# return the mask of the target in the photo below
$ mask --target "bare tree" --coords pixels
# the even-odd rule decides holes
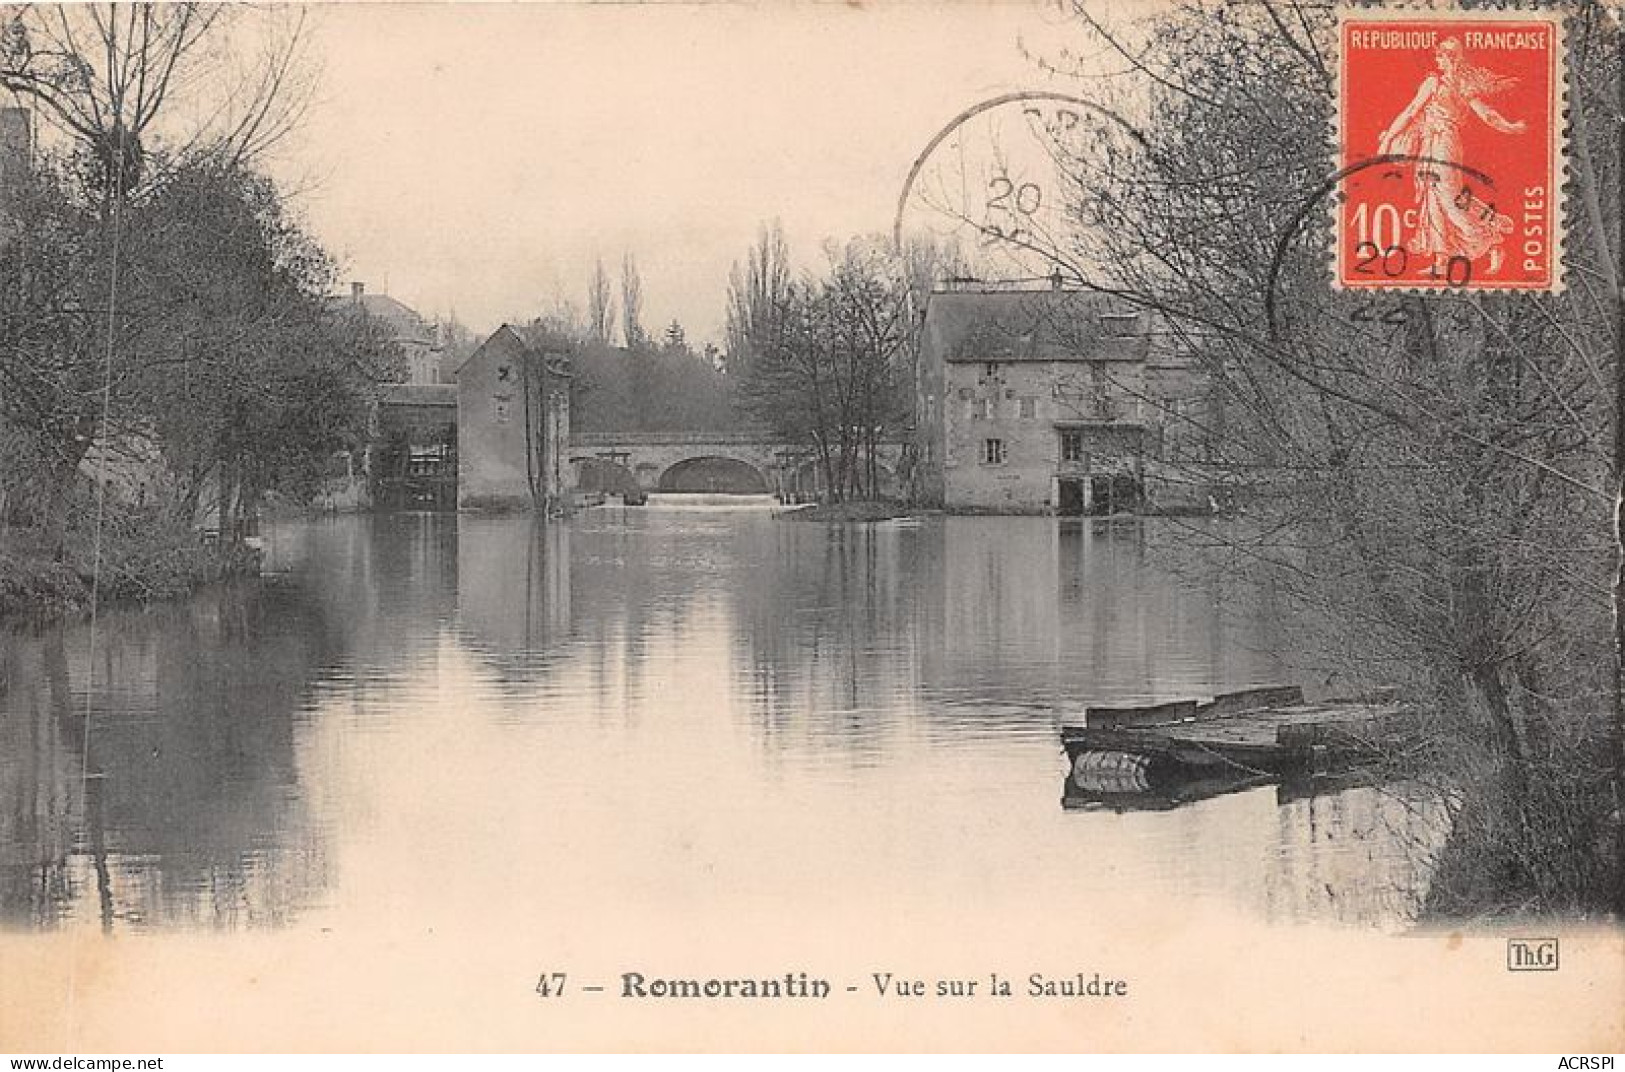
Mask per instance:
[[[880,497],[879,446],[901,433],[912,410],[910,298],[906,266],[879,242],[859,240],[830,248],[828,276],[785,283],[773,306],[754,309],[757,326],[750,341],[751,355],[740,385],[743,405],[758,421],[813,451],[827,497],[834,501]]]
[[[641,278],[633,254],[628,250],[623,257],[621,273],[621,303],[624,343],[628,350],[639,350],[647,339],[641,322],[642,294]]]
[[[725,359],[727,372],[738,380],[744,378],[754,350],[773,334],[773,319],[786,300],[791,281],[789,250],[779,221],[760,226],[756,243],[749,252],[744,266],[736,262],[730,270],[725,333]]]
[[[93,156],[105,190],[133,191],[148,174],[155,155],[176,164],[209,155],[230,166],[243,165],[275,144],[298,123],[308,103],[314,79],[306,61],[307,16],[304,8],[264,9],[187,2],[71,5],[25,4],[0,8],[0,86],[39,105],[45,117]]]
[[[616,310],[612,285],[601,258],[596,261],[588,292],[588,309],[589,329],[593,340],[600,344],[609,344],[613,333]]]

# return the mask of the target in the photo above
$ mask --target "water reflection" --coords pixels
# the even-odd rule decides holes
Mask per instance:
[[[274,587],[241,586],[204,593],[186,605],[103,617],[100,627],[92,692],[88,625],[5,636],[0,718],[0,912],[8,922],[51,927],[72,916],[95,920],[104,928],[161,923],[237,926],[281,923],[326,882],[324,842],[310,826],[296,762],[295,730],[309,672],[334,651],[324,619],[300,594]]]
[[[1057,809],[1058,725],[1087,705],[1207,694],[1285,680],[1292,629],[1264,591],[1179,579],[1149,547],[1167,536],[1151,525],[1027,518],[958,518],[859,526],[784,522],[766,512],[651,506],[592,510],[566,524],[469,516],[350,517],[284,525],[272,530],[266,582],[202,595],[188,605],[105,616],[86,746],[84,626],[7,636],[0,690],[0,910],[11,925],[50,926],[72,919],[117,925],[239,926],[412,909],[415,918],[482,916],[545,884],[556,903],[647,902],[662,911],[714,899],[719,888],[749,903],[795,906],[809,886],[904,908],[923,891],[1082,903],[1109,897],[1228,897],[1271,916],[1395,922],[1412,909],[1432,829],[1420,804],[1398,825],[1391,791],[1359,785],[1308,800],[1283,787],[1236,787],[1155,815]]]
[[[502,676],[524,681],[546,667],[543,657],[568,639],[571,626],[572,590],[569,526],[531,519],[497,519],[468,516],[457,518],[455,532],[461,566],[456,577],[457,618],[463,643],[486,656]]]

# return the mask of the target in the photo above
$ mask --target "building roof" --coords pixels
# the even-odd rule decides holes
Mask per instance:
[[[488,354],[516,357],[532,352],[515,328],[504,322],[454,370],[453,375],[458,376],[478,358],[482,358]],[[568,361],[552,353],[547,355],[546,370],[550,376],[568,378],[573,374]]]
[[[1109,360],[1144,361],[1150,352],[1151,314],[1110,296],[1092,292],[1058,290],[1030,291],[981,291],[953,290],[932,292],[928,300],[925,319],[925,346],[938,350],[945,362]]]
[[[419,314],[401,302],[387,295],[367,293],[359,296],[357,300],[367,315],[381,321],[387,325],[399,341],[419,342],[432,345],[434,341],[432,333]]]
[[[378,321],[386,327],[395,341],[435,347],[437,343],[434,331],[417,312],[389,295],[373,293],[352,294],[333,297],[330,301],[333,308],[340,311],[359,309],[369,317]]]

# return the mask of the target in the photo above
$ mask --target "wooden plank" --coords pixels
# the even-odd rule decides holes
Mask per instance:
[[[1117,707],[1088,707],[1085,712],[1085,724],[1092,728],[1109,729],[1132,726],[1175,722],[1194,717],[1198,705],[1194,699],[1159,704]]]
[[[1372,712],[1363,716],[1346,717],[1299,724],[1284,724],[1277,728],[1277,743],[1287,749],[1332,748],[1347,751],[1377,751],[1382,743],[1404,736],[1416,728],[1416,720],[1413,713],[1397,708]]]
[[[1211,702],[1198,706],[1197,718],[1214,718],[1263,709],[1285,707],[1302,704],[1305,700],[1300,686],[1266,686],[1217,695]]]
[[[1246,741],[1260,744],[1275,743],[1278,724],[1274,721],[1252,718],[1235,718],[1231,719],[1189,723],[1161,728],[1169,737],[1185,740],[1219,740]]]
[[[1088,707],[1085,712],[1086,725],[1104,728],[1154,725],[1191,720],[1226,718],[1236,714],[1302,704],[1304,700],[1301,686],[1265,686],[1221,694],[1208,701],[1185,700],[1146,705]]]

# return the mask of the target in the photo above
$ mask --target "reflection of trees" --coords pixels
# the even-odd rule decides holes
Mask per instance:
[[[405,513],[346,517],[303,525],[287,535],[299,543],[289,551],[301,587],[321,602],[334,626],[345,631],[344,647],[354,660],[381,667],[397,665],[431,652],[440,630],[452,615],[458,581],[458,528],[455,516],[436,513]]]
[[[53,920],[73,894],[68,865],[75,833],[81,828],[83,812],[76,742],[79,736],[70,721],[71,696],[67,684],[66,661],[60,637],[53,641],[13,635],[0,648],[4,664],[0,741],[0,915],[9,923]]]
[[[1268,912],[1276,918],[1331,919],[1350,924],[1369,924],[1376,921],[1414,918],[1420,908],[1434,857],[1448,828],[1442,804],[1431,789],[1402,783],[1385,786],[1343,789],[1302,796],[1283,787],[1279,790],[1274,851],[1268,860],[1265,888]]]
[[[841,728],[854,740],[871,737],[884,708],[921,708],[923,719],[941,728],[1051,723],[1057,711],[1077,711],[1090,702],[1197,695],[1269,681],[1280,673],[1272,654],[1249,643],[1268,628],[1258,621],[1225,624],[1215,590],[1190,588],[1146,560],[1142,526],[1042,519],[953,518],[915,528],[779,525],[769,563],[739,587],[737,641],[747,648],[755,704],[770,735],[787,732],[791,718]]]
[[[437,512],[343,516],[272,527],[268,534],[268,567],[287,576],[322,618],[335,639],[330,648],[344,654],[341,661],[321,667],[320,688],[325,693],[341,690],[357,701],[364,695],[377,699],[396,695],[409,679],[438,673],[437,654],[455,606],[458,560],[456,516]]]
[[[1186,587],[1209,593],[1219,626],[1252,656],[1267,656],[1280,664],[1284,681],[1303,684],[1311,694],[1354,695],[1372,686],[1389,685],[1403,679],[1404,669],[1390,660],[1351,656],[1346,638],[1347,624],[1331,620],[1320,607],[1303,600],[1279,575],[1263,568],[1249,545],[1258,539],[1262,523],[1246,519],[1167,518],[1148,530],[1147,560]],[[1329,548],[1313,548],[1306,539],[1295,549],[1282,549],[1283,558],[1290,555],[1291,568],[1301,569],[1310,554],[1328,554]],[[1278,531],[1275,538],[1284,545],[1291,534]]]
[[[917,624],[930,616],[920,612],[930,590],[915,583],[918,566],[931,558],[936,530],[813,524],[780,524],[768,530],[735,591],[735,641],[739,661],[749,668],[750,703],[768,740],[803,745],[830,742],[859,753],[877,752],[879,736],[897,730],[896,710],[913,708],[921,647]]]
[[[0,704],[0,917],[36,926],[96,913],[104,927],[186,922],[217,926],[272,924],[295,912],[324,881],[324,850],[295,795],[295,724],[312,669],[333,655],[333,643],[322,615],[290,591],[247,586],[203,594],[184,606],[104,615],[98,629],[94,695],[86,718],[87,634],[83,624],[8,639]]]
[[[997,700],[1046,703],[1073,710],[1090,703],[1198,696],[1263,682],[1277,672],[1272,644],[1253,644],[1268,623],[1251,615],[1229,622],[1219,613],[1220,593],[1215,587],[1189,587],[1147,555],[1145,542],[1156,538],[1155,523],[1070,521],[1013,524],[1007,519],[964,518],[951,521],[945,531],[945,663],[941,679],[926,682],[930,687]]]

